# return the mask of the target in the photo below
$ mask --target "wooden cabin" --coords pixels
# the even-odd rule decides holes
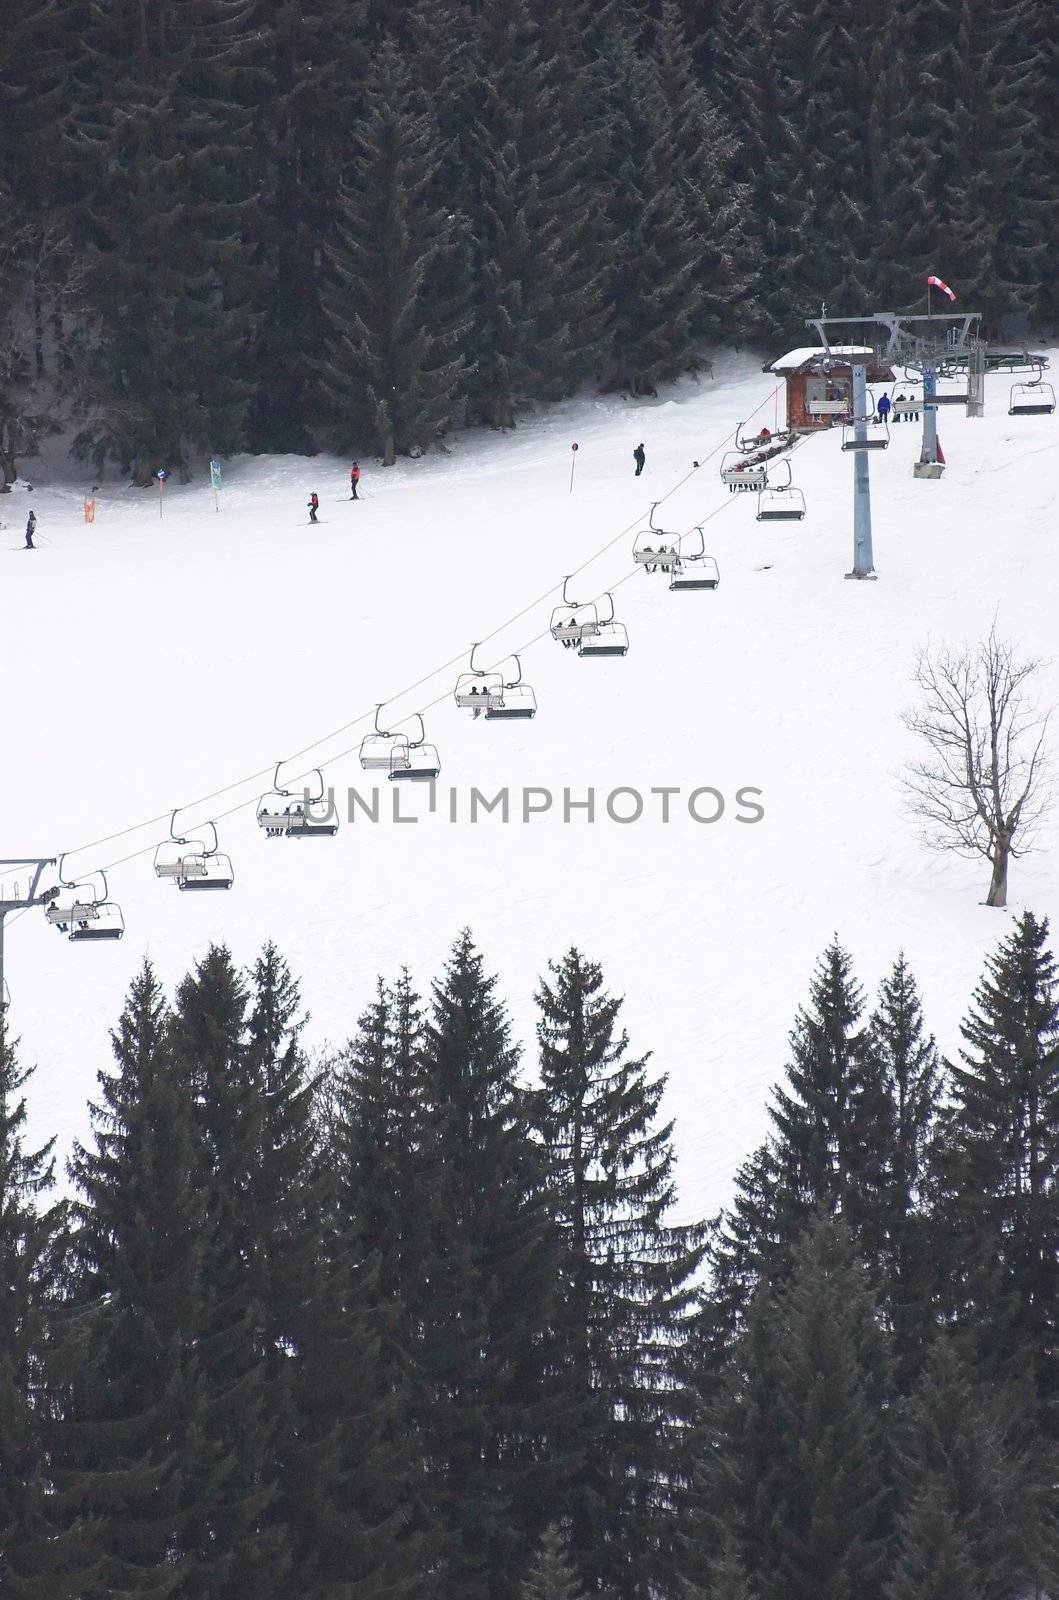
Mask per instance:
[[[889,385],[895,381],[895,372],[868,347],[834,346],[829,354],[823,347],[807,347],[793,350],[762,369],[783,378],[785,388],[787,428],[793,432],[804,433],[825,429],[849,419],[852,411],[852,365],[864,363],[868,385]]]

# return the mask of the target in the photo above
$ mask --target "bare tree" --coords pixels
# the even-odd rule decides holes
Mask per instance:
[[[914,815],[920,820],[925,841],[934,849],[984,857],[993,867],[986,905],[1005,907],[1009,861],[1030,852],[1052,799],[1045,744],[1050,712],[1042,712],[1028,690],[1042,663],[1036,660],[1017,661],[1011,644],[997,640],[995,622],[987,639],[972,647],[919,652],[914,675],[922,694],[921,704],[903,717],[905,726],[924,741],[928,753],[907,769],[902,779]]]

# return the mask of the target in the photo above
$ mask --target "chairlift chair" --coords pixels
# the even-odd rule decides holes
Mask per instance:
[[[870,391],[866,391],[867,414],[859,418],[854,417],[842,424],[842,451],[877,450],[887,449],[889,443],[889,422],[887,417],[879,419],[874,398]],[[863,439],[856,438],[855,430],[859,422],[877,431]]]
[[[703,528],[699,526],[692,530],[699,535],[699,551],[685,552],[681,547],[680,558],[670,575],[669,587],[671,591],[716,589],[719,585],[719,570],[716,560],[705,552]]]
[[[786,484],[770,483],[759,493],[756,517],[757,521],[803,520],[806,510],[804,494],[801,490],[793,486],[790,462],[786,460],[787,478]]]
[[[534,717],[537,707],[533,689],[522,681],[521,663],[517,653],[513,658],[517,674],[511,681],[503,680],[500,699],[491,699],[485,710],[485,720],[526,720]]]
[[[1011,389],[1009,399],[1009,415],[1052,414],[1055,410],[1055,393],[1052,385],[1043,381],[1042,374],[1039,369],[1037,378],[1031,381],[1016,383]]]
[[[741,424],[736,428],[735,439],[735,450],[744,456],[759,450],[772,448],[783,443],[787,436],[787,430],[778,430],[766,429],[764,438],[760,429],[756,434],[744,433],[745,424]]]
[[[67,881],[62,874],[62,861],[61,857],[58,869],[60,884],[59,895],[46,906],[46,921],[74,942],[111,940],[120,939],[126,930],[120,906],[109,900],[106,874],[101,870],[83,880]],[[64,900],[62,889],[69,890],[69,897]]]
[[[366,771],[390,771],[391,757],[396,744],[407,744],[407,736],[379,728],[379,713],[382,708],[382,702],[376,707],[373,731],[365,736],[361,742],[359,756],[361,768]]]
[[[657,571],[670,572],[677,563],[679,539],[677,535],[656,527],[654,523],[654,513],[657,508],[657,501],[651,508],[648,528],[640,532],[634,540],[633,553],[634,563],[642,566],[647,575]]]
[[[218,850],[218,839],[215,824],[210,822],[205,825],[211,832],[212,842],[204,838],[188,838],[176,834],[174,826],[177,813],[174,809],[170,824],[170,839],[160,843],[155,852],[154,867],[157,877],[173,881],[180,890],[230,890],[235,880],[230,857]]]
[[[722,461],[720,471],[721,481],[726,484],[731,492],[748,491],[759,491],[767,486],[768,480],[767,466],[764,462],[756,463],[750,462],[736,451],[727,452]]]
[[[440,760],[436,746],[425,741],[425,729],[422,716],[417,714],[419,725],[419,739],[406,739],[403,747],[396,747],[392,756],[389,777],[391,781],[430,782],[436,779],[440,771]]]
[[[578,654],[582,657],[626,656],[629,646],[628,634],[624,625],[615,620],[613,597],[608,591],[605,597],[610,602],[610,616],[605,619],[599,617],[597,603],[593,606],[596,616],[596,626],[593,632],[584,634],[579,643]]]
[[[502,675],[494,671],[490,672],[474,667],[474,654],[478,646],[474,644],[471,651],[469,669],[458,678],[454,692],[455,703],[459,709],[469,709],[477,720],[494,702],[502,703],[504,685]]]
[[[338,816],[332,803],[325,800],[325,786],[322,773],[319,769],[312,769],[318,783],[319,792],[311,795],[306,788],[300,794],[279,786],[279,771],[283,764],[282,760],[276,763],[273,791],[261,797],[257,812],[257,821],[268,837],[310,838],[317,837],[332,837],[338,832]],[[314,813],[312,807],[324,801],[326,809],[322,816]]]
[[[595,608],[590,604],[570,599],[567,593],[568,577],[563,581],[562,600],[552,611],[549,628],[552,638],[567,648],[579,647],[584,639],[598,631],[599,623]]]

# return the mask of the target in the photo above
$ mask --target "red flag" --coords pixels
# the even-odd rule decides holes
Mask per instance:
[[[956,296],[953,290],[945,282],[935,275],[930,275],[927,279],[928,286],[936,287],[944,293],[951,302],[955,302]]]

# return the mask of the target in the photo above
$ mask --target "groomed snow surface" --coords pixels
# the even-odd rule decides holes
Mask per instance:
[[[787,1033],[819,952],[837,931],[870,993],[903,948],[924,990],[928,1021],[948,1053],[983,961],[1024,906],[1053,917],[1059,908],[1059,869],[1054,849],[1014,864],[1009,912],[984,909],[985,865],[924,853],[904,812],[896,775],[912,746],[900,723],[917,646],[978,639],[993,622],[1028,655],[1055,651],[1058,416],[1008,417],[1009,378],[989,378],[985,419],[938,413],[948,470],[938,483],[912,480],[920,429],[894,425],[890,450],[871,454],[876,583],[849,582],[853,461],[836,430],[801,444],[792,465],[809,507],[803,523],[757,524],[754,495],[728,493],[716,473],[738,423],[779,424],[772,379],[747,357],[731,356],[646,403],[591,398],[546,411],[509,435],[461,434],[450,451],[385,470],[365,460],[361,504],[348,501],[348,460],[246,457],[226,463],[219,514],[205,473],[185,487],[169,479],[161,518],[157,493],[103,478],[94,526],[82,523],[82,498],[92,479],[60,456],[23,467],[35,488],[0,498],[0,717],[5,774],[0,856],[58,855],[258,772],[412,685],[542,595],[682,481],[660,512],[678,533],[703,520],[722,578],[716,592],[670,593],[666,577],[632,570],[631,531],[575,581],[578,599],[611,587],[632,642],[627,658],[584,660],[545,637],[522,655],[540,707],[533,722],[485,723],[451,704],[458,663],[386,707],[389,724],[444,695],[426,723],[443,761],[433,816],[427,789],[401,787],[402,824],[391,820],[392,783],[358,768],[362,721],[319,748],[344,814],[347,788],[381,791],[382,821],[345,821],[334,841],[267,839],[254,822],[260,779],[180,815],[182,828],[249,801],[218,826],[237,875],[231,893],[193,896],[155,879],[150,852],[167,827],[159,822],[69,858],[77,873],[146,850],[108,875],[128,928],[120,944],[72,945],[34,912],[8,922],[6,967],[23,1061],[38,1066],[29,1092],[34,1136],[81,1137],[126,988],[146,953],[171,989],[211,940],[227,940],[240,963],[273,938],[300,977],[313,1047],[343,1041],[383,975],[407,962],[424,991],[461,926],[469,925],[499,979],[532,1073],[535,977],[572,943],[603,964],[609,987],[625,994],[630,1041],[670,1077],[666,1109],[676,1120],[681,1216],[709,1214],[728,1197],[735,1168],[764,1133],[768,1092],[787,1059]],[[490,641],[478,658],[488,664],[546,631],[554,593]],[[726,798],[724,816],[710,825],[689,817],[688,795],[708,786]],[[491,797],[507,785],[513,814],[468,820],[472,787]],[[620,786],[645,797],[639,822],[611,821],[605,801]],[[739,823],[736,790],[761,789],[764,820]],[[521,821],[524,787],[550,790],[552,811]],[[1040,677],[1042,699],[1059,704],[1059,670],[1050,661]],[[29,506],[37,511],[39,551],[21,549]],[[563,820],[563,790],[597,805]],[[643,440],[648,466],[634,479],[631,450]],[[310,490],[321,495],[320,525],[307,525]],[[677,789],[664,823],[658,787]]]

